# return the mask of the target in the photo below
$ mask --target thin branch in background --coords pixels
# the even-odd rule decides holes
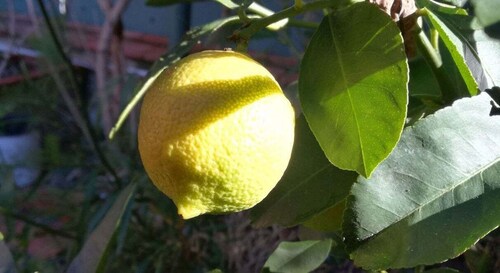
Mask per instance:
[[[44,231],[50,234],[75,240],[76,238],[77,237],[65,231],[55,229],[49,226],[35,221],[31,219],[30,218],[14,212],[9,209],[3,208],[5,207],[0,207],[0,213],[13,218],[21,221],[29,225],[39,228]]]
[[[59,92],[68,109],[75,120],[78,126],[81,130],[84,136],[89,143],[93,143],[92,136],[89,128],[87,127],[83,117],[79,110],[78,105],[74,101],[71,95],[67,91],[62,79],[60,77],[59,73],[49,60],[46,64],[49,70],[49,72],[53,78]],[[71,62],[64,52],[61,43],[57,37],[53,27],[49,20],[48,14],[44,4],[43,4],[42,0],[37,0],[45,20],[53,41],[66,64],[71,70],[73,66]],[[38,25],[35,25],[35,28],[38,28]],[[36,33],[40,33],[39,29]]]
[[[71,61],[66,53],[64,48],[62,45],[52,24],[46,8],[43,2],[43,0],[37,0],[44,19],[47,27],[58,52],[66,65],[67,65],[70,70],[73,70],[74,68]],[[71,72],[72,76],[74,76],[75,75],[74,71]],[[72,77],[75,78],[77,77]]]
[[[68,92],[56,68],[49,61],[47,64],[56,84],[57,88],[70,112],[84,135],[85,139],[90,143],[104,167],[111,175],[113,179],[118,185],[119,189],[121,187],[122,183],[116,172],[109,162],[98,144],[98,141],[94,131],[93,131],[87,116],[83,114],[83,109],[80,109],[72,96]],[[57,46],[56,46],[69,68],[70,72],[70,76],[73,80],[73,83],[76,83],[76,75],[71,61],[67,55],[66,55],[56,34],[53,27],[44,4],[42,0],[38,0],[38,3],[42,11],[44,20],[49,29],[53,29],[50,32],[52,38]],[[73,87],[77,88],[78,84]],[[37,33],[41,33],[38,30]]]
[[[112,78],[116,79],[116,83],[114,87],[114,91],[112,94],[110,109],[111,116],[113,121],[117,118],[120,113],[120,103],[121,91],[124,85],[124,66],[125,60],[123,52],[123,23],[120,17],[114,28],[113,33],[113,37],[111,41],[111,47],[110,53],[114,64],[112,67]]]
[[[130,1],[128,0],[117,0],[113,5],[111,0],[99,0],[98,3],[105,16],[105,21],[101,29],[97,47],[95,71],[96,73],[97,95],[99,99],[99,103],[102,117],[102,125],[105,132],[109,132],[113,126],[112,122],[114,117],[111,104],[110,104],[106,90],[107,68],[108,53],[110,52],[111,48],[112,38],[118,36],[113,32],[118,29],[118,24],[120,24],[120,19],[122,14]],[[119,66],[120,64],[116,62],[115,66]]]

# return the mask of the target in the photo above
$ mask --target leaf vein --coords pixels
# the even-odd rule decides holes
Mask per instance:
[[[351,91],[349,87],[347,78],[346,73],[343,66],[342,53],[338,45],[336,40],[334,31],[333,30],[334,26],[331,15],[329,18],[330,30],[333,46],[335,49],[340,70],[344,85],[347,92],[352,111],[353,111],[353,116],[356,124],[357,132],[360,148],[361,157],[363,164],[363,168],[366,176],[366,161],[364,153],[363,142],[361,136],[359,123],[355,108],[352,100]]]

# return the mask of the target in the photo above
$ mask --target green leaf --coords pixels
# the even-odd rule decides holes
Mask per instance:
[[[431,0],[416,0],[417,6],[421,8],[425,7],[434,11],[451,14],[458,14],[467,15],[468,13],[465,9],[461,8],[464,5],[460,3],[456,3],[451,5],[444,5],[438,2]],[[468,0],[464,0],[461,2],[465,2]]]
[[[485,33],[484,30],[476,30],[472,35],[472,45],[476,50],[478,56],[481,62],[481,64],[486,73],[489,80],[488,87],[492,87],[494,85],[500,85],[500,40],[492,38]]]
[[[434,112],[442,107],[441,90],[436,77],[427,63],[424,58],[418,58],[413,60],[409,64],[410,71],[409,92],[410,97],[409,99],[406,126],[411,125],[423,117]]]
[[[281,242],[276,250],[271,255],[264,265],[267,268],[272,272],[293,273],[304,273],[309,272],[320,266],[328,256],[332,243],[332,239],[328,239],[320,241],[312,241],[290,242]]]
[[[376,6],[365,2],[354,4],[325,17],[312,38],[303,58],[299,78],[299,94],[304,114],[314,134],[329,160],[340,169],[354,170],[367,178],[378,164],[388,156],[398,141],[405,121],[407,101],[408,66],[402,38],[398,26]]]
[[[430,10],[426,9],[430,21],[432,25],[438,32],[444,44],[450,53],[466,85],[470,95],[476,95],[478,92],[478,85],[473,75],[470,70],[465,57],[466,53],[464,49],[467,48],[466,41],[462,40],[453,33],[447,25]],[[443,90],[444,93],[446,90]]]
[[[9,250],[4,241],[4,238],[2,233],[0,233],[0,273],[13,273],[17,272],[13,258]]]
[[[121,127],[133,109],[140,101],[154,81],[161,73],[164,70],[177,61],[182,57],[190,52],[195,45],[199,43],[199,41],[202,37],[213,33],[223,27],[232,24],[241,22],[237,16],[233,16],[231,17],[225,18],[194,28],[188,32],[186,34],[178,44],[169,52],[161,57],[153,65],[148,74],[145,78],[146,80],[138,85],[136,89],[136,93],[120,115],[116,123],[109,133],[109,138],[113,139],[115,135]]]
[[[279,224],[285,226],[292,226],[303,222],[315,215],[344,200],[349,193],[350,188],[358,175],[354,172],[341,170],[333,166],[326,158],[309,128],[303,116],[296,120],[295,137],[291,160],[285,174],[278,184],[264,200],[251,210],[251,216],[256,226],[268,226],[274,224]]]
[[[361,178],[352,187],[344,217],[343,231],[351,257],[357,265],[369,269],[399,268],[440,262],[460,254],[500,224],[500,122],[500,117],[489,115],[491,99],[485,92],[475,97],[459,100],[450,107],[445,108],[405,129],[399,144],[387,160],[382,163],[369,180]]]
[[[82,273],[103,272],[107,256],[116,231],[121,223],[122,218],[128,208],[130,210],[130,204],[136,187],[136,183],[131,183],[118,195],[113,205],[106,214],[106,215],[100,223],[90,235],[80,251],[71,263],[67,271],[69,273]]]
[[[497,65],[500,63],[500,40],[492,38],[486,34],[482,26],[477,24],[472,17],[458,14],[435,13],[450,29],[461,41],[464,41],[464,52],[467,57],[466,61],[477,82],[482,83],[482,78],[485,77],[487,81],[486,87],[489,87],[500,84],[500,66]],[[484,89],[484,86],[479,86],[483,89]],[[484,72],[485,75],[479,74]]]
[[[429,97],[440,98],[440,88],[436,78],[432,71],[427,64],[424,59],[420,58],[416,59],[409,63],[410,71],[410,75],[409,88],[410,96],[418,97],[422,97],[426,98]]]
[[[344,199],[344,201],[340,202],[335,205],[316,215],[310,219],[303,223],[303,226],[317,231],[326,232],[332,232],[339,231],[342,227],[342,221],[346,203]]]
[[[474,7],[474,13],[476,17],[482,26],[486,27],[495,23],[500,22],[500,1],[496,0],[471,0],[471,2]]]
[[[461,7],[469,0],[442,0],[438,2],[445,2],[450,4],[453,5],[460,7]]]

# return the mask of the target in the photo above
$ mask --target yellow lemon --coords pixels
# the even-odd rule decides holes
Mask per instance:
[[[138,136],[139,151],[146,171],[154,184],[175,203],[181,216],[186,219],[206,213],[220,213],[241,211],[250,208],[262,200],[274,187],[285,171],[290,158],[294,135],[294,111],[278,84],[268,70],[258,63],[245,55],[230,51],[204,51],[186,57],[164,71],[154,82],[146,94],[141,109]]]

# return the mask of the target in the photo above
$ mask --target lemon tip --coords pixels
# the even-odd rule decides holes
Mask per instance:
[[[199,216],[207,212],[204,211],[204,210],[190,206],[183,206],[179,205],[178,208],[178,213],[182,218],[186,220],[189,219]]]

